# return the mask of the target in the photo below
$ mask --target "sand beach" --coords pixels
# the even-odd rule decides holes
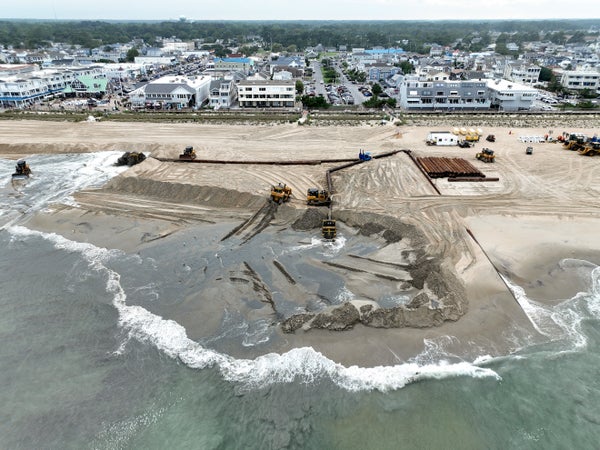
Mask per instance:
[[[429,130],[452,130],[453,125],[417,126],[374,125],[313,127],[294,125],[212,125],[92,122],[68,123],[25,121],[0,121],[0,157],[15,159],[50,153],[80,153],[110,150],[145,152],[149,157],[97,189],[84,190],[74,195],[78,206],[57,205],[29,217],[24,225],[35,230],[58,233],[72,240],[137,253],[208,226],[223,226],[223,234],[254,216],[264,206],[272,184],[282,181],[293,188],[292,201],[274,210],[261,234],[285,242],[287,232],[320,236],[303,198],[309,187],[326,187],[325,171],[337,164],[293,165],[292,161],[356,158],[360,148],[375,155],[394,150],[409,150],[413,156],[463,157],[490,178],[499,178],[494,182],[451,182],[441,178],[429,183],[406,152],[368,162],[334,173],[334,216],[340,221],[343,233],[358,247],[363,236],[373,249],[363,260],[348,254],[326,267],[344,280],[357,299],[369,301],[397,289],[415,296],[415,261],[426,261],[445,281],[439,285],[459,296],[450,316],[432,324],[429,316],[415,319],[406,327],[366,326],[360,322],[344,332],[327,329],[299,329],[292,333],[279,332],[267,351],[283,352],[295,347],[310,346],[338,363],[363,366],[390,365],[422,353],[429,340],[449,337],[445,351],[466,358],[483,354],[499,355],[516,350],[510,335],[528,336],[531,342],[543,341],[506,284],[505,278],[525,289],[528,296],[541,303],[554,304],[580,291],[577,280],[561,278],[561,261],[584,259],[600,265],[600,235],[594,231],[600,226],[600,157],[586,157],[562,148],[561,143],[522,143],[525,137],[555,136],[565,131],[592,135],[600,130],[564,124],[565,129],[482,127],[483,136],[496,135],[493,144],[483,139],[472,148],[427,146],[425,142]],[[184,325],[191,338],[202,337],[202,327],[210,326],[208,316],[220,321],[222,303],[202,304],[201,308],[188,303],[185,311],[162,308],[157,312]],[[257,275],[250,285],[265,287],[267,297],[276,291],[301,303],[317,294],[305,283],[286,283],[275,268],[271,283]],[[229,282],[206,281],[207,289],[225,296],[246,296],[230,273]],[[194,146],[202,163],[171,163],[188,144]],[[429,291],[429,299],[447,301],[446,293],[437,293],[429,274],[424,274],[421,291]],[[474,158],[484,146],[495,150],[496,162],[489,165]],[[253,236],[239,234],[240,249],[246,237],[253,252],[265,251]],[[239,348],[226,349],[235,357],[253,356],[264,351]],[[532,156],[525,153],[526,146],[535,147]],[[432,311],[432,302],[420,307]],[[254,277],[248,269],[241,277]],[[314,260],[305,263],[320,267]]]

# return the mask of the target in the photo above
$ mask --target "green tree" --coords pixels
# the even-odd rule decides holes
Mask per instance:
[[[373,96],[379,96],[383,91],[382,87],[377,83],[375,83],[374,85],[373,83],[372,90]]]
[[[402,70],[404,74],[409,74],[414,72],[414,68],[413,64],[408,61],[402,61],[399,66]]]
[[[539,78],[539,81],[543,81],[548,82],[552,80],[553,74],[552,70],[547,67],[541,67]]]
[[[139,52],[136,48],[132,48],[127,51],[125,60],[127,61],[125,62],[134,62],[135,58],[135,57],[139,56]]]
[[[302,95],[304,91],[304,86],[303,82],[299,79],[297,79],[295,84],[295,88],[298,95]]]
[[[311,108],[327,108],[330,106],[322,95],[314,96],[304,95],[301,99],[304,107]]]

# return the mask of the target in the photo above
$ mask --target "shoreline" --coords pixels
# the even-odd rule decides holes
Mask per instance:
[[[495,356],[516,350],[506,333],[542,340],[483,253],[466,235],[465,228],[470,228],[496,267],[524,288],[530,297],[552,306],[557,297],[567,297],[580,289],[579,280],[552,279],[559,259],[572,256],[600,264],[600,238],[589,232],[600,223],[600,211],[592,174],[600,165],[600,158],[587,158],[561,149],[559,144],[535,144],[534,159],[524,153],[525,144],[517,141],[518,135],[538,135],[549,130],[492,128],[483,131],[497,136],[496,144],[480,143],[476,147],[493,146],[499,158],[493,167],[478,162],[478,167],[488,175],[500,174],[499,183],[448,183],[441,179],[434,182],[443,195],[435,196],[401,156],[362,165],[335,176],[335,202],[344,210],[401,218],[419,226],[427,240],[426,253],[443,257],[467,287],[468,311],[459,320],[431,328],[374,329],[359,325],[350,331],[338,332],[315,330],[282,336],[274,347],[277,352],[308,345],[335,361],[347,365],[375,366],[405,361],[424,351],[426,342],[451,336],[446,345],[451,354],[475,358],[483,351]],[[285,227],[292,216],[305,208],[300,194],[313,185],[323,185],[324,167],[229,167],[162,163],[150,158],[113,179],[103,188],[79,193],[75,197],[81,208],[57,207],[50,213],[37,213],[25,225],[41,231],[58,232],[68,238],[134,253],[160,239],[176,239],[179,232],[203,223],[238,222],[249,216],[268,194],[269,183],[285,180],[298,193],[290,204],[290,214],[282,210],[275,218],[275,228]],[[39,154],[123,149],[150,152],[153,156],[173,158],[187,145],[194,145],[204,159],[276,158],[286,160],[321,156],[324,150],[337,157],[356,157],[358,147],[376,154],[401,147],[427,155],[471,156],[476,149],[425,147],[424,140],[429,127],[381,126],[310,128],[293,125],[261,126],[174,125],[90,123],[50,127],[45,123],[11,123],[12,127],[0,148],[0,154],[22,157],[35,148]],[[127,196],[132,205],[124,216],[116,206]],[[194,324],[188,324],[188,335],[194,336]],[[169,184],[169,192],[154,187]],[[221,198],[215,193],[225,188],[227,192]]]

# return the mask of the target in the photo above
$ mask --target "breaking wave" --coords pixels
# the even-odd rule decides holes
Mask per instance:
[[[126,295],[121,284],[121,275],[105,265],[113,258],[124,254],[118,250],[111,250],[69,240],[57,234],[34,231],[21,226],[8,227],[12,239],[33,237],[50,241],[56,249],[80,254],[92,269],[106,278],[106,289],[113,297],[113,304],[119,315],[119,324],[127,334],[128,338],[115,353],[123,352],[128,339],[133,339],[153,345],[172,358],[180,360],[191,368],[202,369],[216,366],[225,380],[238,383],[247,388],[260,388],[275,383],[286,383],[294,381],[309,383],[320,379],[327,378],[343,389],[351,391],[376,390],[384,391],[398,389],[419,380],[467,376],[475,378],[492,378],[500,381],[500,376],[493,370],[468,362],[450,363],[446,361],[424,364],[412,362],[395,365],[366,368],[356,366],[346,367],[331,360],[309,347],[297,348],[282,354],[270,353],[251,360],[234,358],[207,348],[189,338],[184,327],[172,320],[168,320],[152,313],[140,306],[126,305]]]

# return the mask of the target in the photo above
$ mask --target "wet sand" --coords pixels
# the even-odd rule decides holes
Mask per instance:
[[[438,124],[435,128],[403,126],[311,127],[293,125],[261,126],[203,126],[187,124],[53,123],[0,121],[0,155],[16,159],[38,153],[87,152],[105,150],[134,150],[148,152],[154,157],[175,158],[186,145],[193,145],[203,159],[242,161],[291,161],[301,159],[354,158],[361,148],[376,154],[396,149],[409,149],[418,156],[448,156],[465,158],[490,177],[497,176],[501,181],[484,183],[452,183],[436,180],[439,196],[404,154],[369,162],[334,175],[335,209],[348,218],[366,213],[397,218],[420,229],[423,241],[411,242],[442,261],[464,283],[469,309],[458,321],[431,328],[377,329],[357,325],[353,330],[341,332],[314,330],[281,336],[272,350],[280,351],[307,344],[342,364],[368,366],[397,363],[422,352],[429,342],[443,343],[445,351],[467,358],[483,354],[499,355],[514,350],[519,339],[541,340],[497,273],[496,268],[538,301],[552,304],[580,290],[580,280],[561,278],[556,264],[564,258],[579,258],[600,264],[600,238],[595,231],[600,223],[598,175],[600,158],[587,158],[563,149],[559,144],[526,144],[519,141],[519,136],[543,136],[549,129],[483,128],[483,135],[496,134],[496,143],[479,142],[474,149],[425,146],[427,131],[453,128]],[[150,158],[112,180],[103,188],[79,193],[75,197],[81,208],[58,206],[52,211],[34,216],[26,226],[106,247],[136,252],[161,239],[177,239],[178,232],[211,223],[240,223],[258,210],[268,196],[270,184],[285,181],[296,194],[288,206],[279,210],[266,233],[285,229],[306,207],[302,198],[308,187],[325,185],[324,171],[331,166],[185,164],[162,162]],[[497,163],[487,165],[473,158],[482,147],[494,149]],[[380,261],[394,261],[394,252],[380,252]],[[570,128],[566,130],[590,135],[599,130]],[[186,323],[190,337],[202,323]],[[534,155],[524,155],[527,145],[534,145]],[[466,230],[471,230],[477,242],[470,237]]]

